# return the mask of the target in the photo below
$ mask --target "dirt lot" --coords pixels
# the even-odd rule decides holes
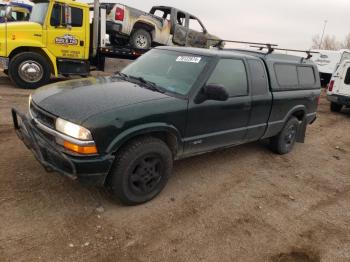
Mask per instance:
[[[45,172],[32,155],[16,137],[12,129],[10,118],[10,107],[15,106],[26,111],[28,91],[14,88],[5,76],[0,73],[0,261],[245,261],[288,261],[306,262],[327,261],[350,261],[350,110],[337,114],[331,113],[325,98],[321,100],[318,121],[308,129],[306,144],[298,144],[291,154],[281,157],[270,152],[265,143],[255,143],[176,162],[173,176],[162,194],[152,202],[139,207],[125,207],[110,201],[104,193],[94,188],[86,188],[58,175]]]

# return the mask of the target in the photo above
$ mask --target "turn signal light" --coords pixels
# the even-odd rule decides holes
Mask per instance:
[[[331,81],[330,82],[328,88],[329,92],[332,92],[334,87],[334,80],[333,80]]]
[[[67,141],[64,141],[63,145],[64,147],[65,148],[76,153],[81,154],[88,155],[97,154],[97,150],[96,146],[81,146],[71,143]]]

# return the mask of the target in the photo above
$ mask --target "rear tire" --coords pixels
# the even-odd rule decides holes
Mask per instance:
[[[132,34],[130,40],[130,44],[132,48],[137,49],[141,49],[141,50],[145,49],[150,49],[152,44],[152,40],[151,36],[149,32],[143,29],[136,29]]]
[[[122,149],[117,155],[114,166],[107,180],[107,186],[113,198],[119,200],[126,205],[138,205],[149,201],[156,197],[164,188],[172,172],[173,162],[172,154],[169,148],[162,140],[151,137],[141,137],[132,141]]]
[[[287,122],[282,130],[277,136],[270,138],[270,146],[273,152],[274,152],[281,155],[291,152],[296,142],[298,130],[300,125],[298,119],[295,117],[291,117]]]
[[[9,67],[9,76],[16,86],[21,88],[28,89],[34,89],[49,83],[51,74],[50,65],[48,61],[41,55],[34,52],[25,52],[16,55],[15,57],[10,60]]]
[[[330,108],[332,112],[339,112],[341,111],[343,106],[339,104],[332,102],[331,103]]]

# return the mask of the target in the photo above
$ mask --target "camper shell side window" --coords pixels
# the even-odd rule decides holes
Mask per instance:
[[[350,67],[348,67],[345,78],[344,82],[346,85],[350,85]]]

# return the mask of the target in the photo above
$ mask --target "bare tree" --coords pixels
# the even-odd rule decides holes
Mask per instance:
[[[326,35],[322,43],[323,49],[328,50],[336,50],[340,49],[341,45],[336,39],[335,36]]]
[[[350,49],[350,32],[346,37],[343,44],[342,43],[342,48],[346,49]]]
[[[320,47],[320,35],[315,35],[314,37],[313,35],[312,42],[312,47],[310,48],[315,49],[319,49]]]
[[[337,50],[341,48],[342,46],[342,44],[338,41],[337,40],[335,36],[325,35],[321,44],[321,39],[319,35],[315,35],[312,39],[312,49],[316,49],[333,50]]]

